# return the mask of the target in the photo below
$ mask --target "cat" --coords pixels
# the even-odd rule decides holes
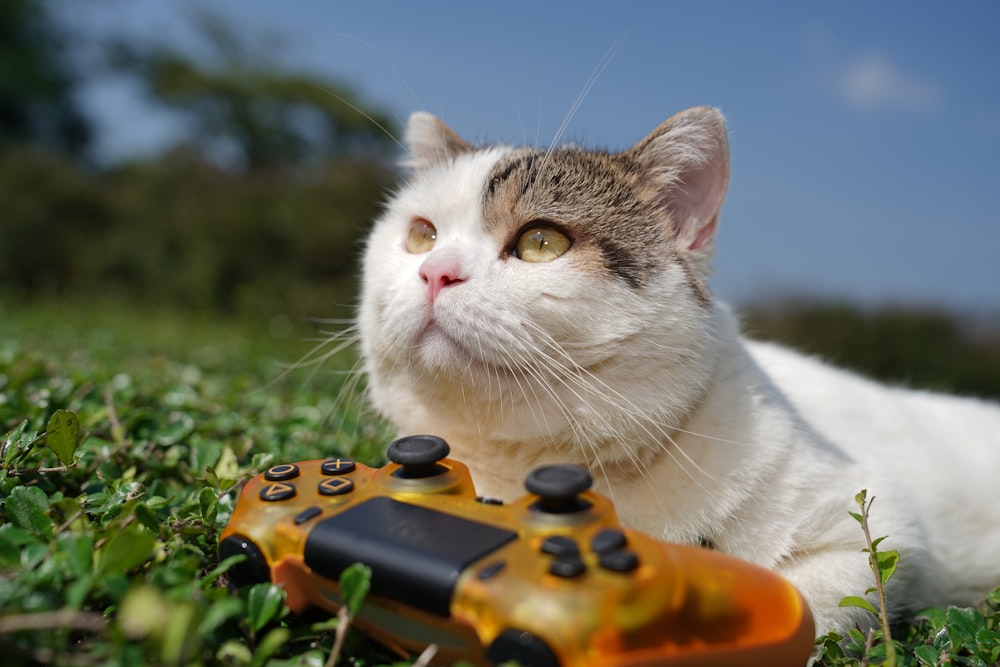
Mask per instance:
[[[522,496],[525,474],[542,463],[578,463],[592,470],[596,489],[612,498],[623,523],[666,541],[704,545],[775,570],[796,585],[812,609],[818,635],[874,623],[868,611],[838,605],[846,595],[862,595],[872,584],[862,529],[850,515],[863,488],[872,499],[871,536],[889,536],[881,548],[899,550],[902,560],[887,592],[892,615],[934,604],[976,604],[1000,579],[1000,405],[884,386],[775,345],[746,340],[731,309],[712,295],[707,284],[719,214],[728,184],[729,156],[726,123],[717,109],[698,107],[675,114],[630,149],[615,154],[568,145],[544,149],[470,145],[430,113],[414,112],[405,131],[412,176],[390,198],[366,240],[357,324],[370,402],[402,433],[439,434],[451,444],[453,456],[469,466],[479,493],[506,499]]]

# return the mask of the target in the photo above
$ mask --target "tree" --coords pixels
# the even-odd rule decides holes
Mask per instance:
[[[19,144],[35,144],[77,157],[85,150],[91,137],[91,127],[73,100],[75,76],[63,55],[64,38],[50,20],[45,7],[39,0],[0,0],[0,151]]]
[[[220,156],[231,165],[251,170],[286,167],[319,162],[347,154],[383,150],[394,137],[393,123],[381,112],[363,109],[355,94],[343,85],[278,69],[259,60],[259,46],[249,46],[250,39],[241,39],[222,21],[203,14],[196,24],[215,56],[206,64],[199,63],[168,47],[119,43],[116,49],[116,63],[136,73],[156,100],[187,115],[196,131],[199,144],[211,155]]]

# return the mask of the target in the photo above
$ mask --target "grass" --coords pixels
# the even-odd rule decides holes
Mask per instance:
[[[242,482],[272,462],[342,454],[379,465],[389,430],[365,415],[357,400],[337,401],[351,357],[336,357],[316,372],[298,371],[282,377],[281,363],[299,358],[314,345],[302,339],[315,332],[280,320],[266,323],[204,320],[165,312],[135,312],[100,304],[44,304],[18,307],[0,305],[0,611],[0,651],[5,664],[124,665],[325,665],[333,648],[336,620],[322,618],[292,620],[283,614],[280,590],[264,584],[233,596],[225,586],[227,563],[220,563],[215,549]],[[1000,661],[1000,591],[978,609],[933,609],[892,632],[900,665],[992,665]],[[821,644],[820,665],[878,664],[886,654],[882,637],[853,633],[845,638],[827,637]],[[355,665],[383,664],[398,659],[349,632],[344,652]],[[78,435],[66,419],[70,413],[79,419]],[[76,442],[66,461],[65,439]]]

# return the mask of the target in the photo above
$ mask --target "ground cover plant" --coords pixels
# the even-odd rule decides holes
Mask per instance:
[[[329,359],[322,367],[283,373],[282,362],[293,361],[313,347],[314,327],[281,321],[213,321],[176,313],[79,303],[0,306],[0,650],[4,664],[127,665],[325,665],[337,654],[342,664],[378,665],[401,659],[348,631],[344,647],[336,649],[338,621],[323,616],[294,620],[283,613],[280,590],[263,584],[232,595],[225,585],[230,562],[220,562],[215,547],[243,481],[274,462],[344,454],[376,466],[391,433],[363,411],[354,386],[347,385],[348,399],[339,398],[353,361],[349,354]],[[819,665],[884,664],[888,634],[899,665],[993,665],[1000,661],[1000,590],[976,609],[931,609],[905,625],[821,640]],[[892,557],[892,536],[872,535],[873,587],[888,579],[892,568],[907,566]],[[858,520],[878,511],[878,500],[862,498]],[[364,591],[362,574],[352,586],[360,598]]]

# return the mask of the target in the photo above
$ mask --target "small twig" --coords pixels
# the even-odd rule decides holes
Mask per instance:
[[[113,395],[109,389],[104,392],[105,406],[107,408],[108,418],[111,427],[110,431],[112,438],[116,443],[121,444],[124,442],[124,431],[117,416],[114,404]]]
[[[338,623],[335,632],[335,637],[333,646],[324,667],[335,667],[346,636],[347,631],[351,621],[350,614],[346,606],[342,606],[338,612]]]
[[[73,514],[58,527],[54,533],[56,535],[60,535],[64,531],[71,525],[85,514],[82,508]]]
[[[52,629],[72,629],[93,632],[102,632],[106,627],[106,622],[100,613],[63,609],[54,611],[9,615],[0,618],[0,634],[24,631]]]
[[[878,596],[879,608],[878,618],[882,632],[882,640],[886,649],[886,656],[884,664],[888,667],[895,667],[897,663],[897,657],[890,629],[887,608],[887,601],[878,559],[877,548],[871,537],[868,521],[870,507],[874,501],[874,497],[866,502],[867,491],[863,490],[856,497],[861,508],[860,521],[865,537],[870,567],[875,577],[875,590]],[[870,632],[866,648],[871,648],[874,633]]]
[[[438,648],[436,644],[431,644],[422,652],[413,664],[413,667],[428,667],[431,661],[437,653]]]
[[[868,654],[874,645],[875,635],[875,628],[870,628],[866,637],[865,648],[859,667],[868,667]]]

